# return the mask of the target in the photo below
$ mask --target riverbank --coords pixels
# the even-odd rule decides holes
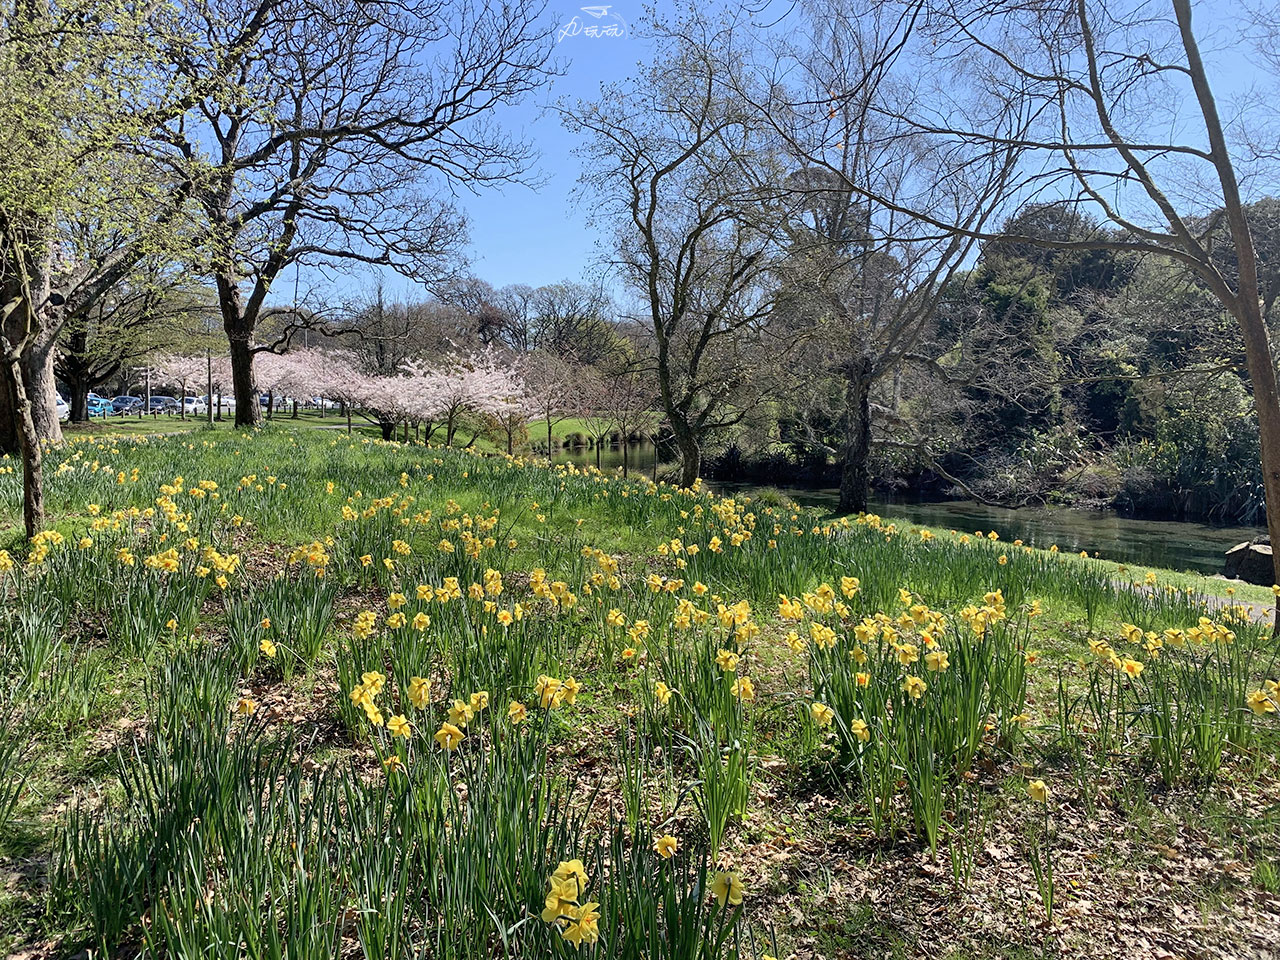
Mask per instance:
[[[1198,523],[1193,521],[1140,519],[1103,508],[1032,506],[1013,509],[990,506],[969,500],[923,499],[874,493],[868,510],[928,527],[966,531],[998,529],[1007,539],[1020,539],[1030,545],[1046,549],[1053,545],[1073,554],[1083,550],[1126,565],[1212,575],[1221,574],[1226,550],[1266,532],[1265,528]],[[835,515],[839,492],[834,489],[805,487],[776,482],[768,486],[711,479],[707,487],[726,493],[750,493],[774,489],[798,504]],[[555,461],[585,466],[595,465],[598,452],[603,471],[620,470],[623,456],[619,447],[606,447],[600,451],[568,447],[556,451]],[[630,471],[638,475],[650,476],[657,461],[653,445],[634,445],[629,454]],[[671,469],[668,464],[658,464],[660,472]]]

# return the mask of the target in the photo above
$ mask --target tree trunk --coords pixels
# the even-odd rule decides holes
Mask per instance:
[[[67,383],[71,395],[69,399],[70,408],[69,415],[69,420],[74,423],[86,423],[89,419],[87,400],[90,391],[88,381],[78,378]]]
[[[553,460],[553,454],[552,441],[553,443],[551,416],[548,413],[547,422],[547,452],[549,460]]]
[[[624,478],[628,477],[629,472],[628,453],[628,445],[626,436],[624,432],[622,442],[622,472]]]
[[[274,388],[268,390],[267,395],[266,418],[268,420],[273,420],[274,406]]]
[[[292,403],[292,415],[291,419],[297,420],[299,415],[298,414],[298,402],[295,398]]]
[[[64,439],[58,417],[56,403],[57,392],[54,371],[54,336],[46,329],[24,355],[21,366],[23,371],[25,396],[30,405],[30,416],[37,436],[43,443],[59,443]]]
[[[253,368],[254,355],[246,339],[229,336],[229,342],[233,392],[236,401],[234,426],[239,427],[257,427],[262,417],[259,408],[259,393]]]
[[[87,335],[83,329],[73,329],[64,338],[61,360],[57,365],[55,372],[60,375],[68,390],[69,414],[69,421],[75,423],[86,423],[89,418],[87,400],[91,388],[89,372],[91,365],[87,357]]]
[[[700,478],[701,462],[701,444],[699,438],[681,414],[677,410],[667,416],[676,447],[681,457],[681,472],[680,487],[689,488]]]
[[[381,431],[381,436],[384,441],[390,441],[394,440],[396,423],[393,421],[382,420],[379,424]]]
[[[1256,252],[1223,128],[1192,26],[1192,6],[1189,0],[1174,0],[1172,4],[1186,54],[1188,71],[1204,120],[1213,164],[1223,192],[1223,207],[1236,249],[1238,282],[1234,303],[1225,302],[1240,324],[1245,347],[1247,368],[1252,387],[1259,426],[1260,453],[1269,536],[1273,544],[1280,543],[1280,390],[1277,386],[1276,370],[1262,308]],[[1272,634],[1280,637],[1280,594],[1277,594]],[[1273,550],[1273,574],[1276,583],[1280,583],[1280,550]]]
[[[1262,317],[1260,303],[1247,297],[1241,297],[1236,312],[1244,336],[1247,367],[1252,387],[1259,428],[1260,454],[1264,485],[1268,531],[1272,544],[1280,544],[1280,395],[1266,327]],[[1280,549],[1273,558],[1275,582],[1280,583]],[[1276,609],[1280,614],[1280,597]],[[1275,628],[1280,631],[1280,620]]]
[[[871,420],[869,402],[871,383],[871,361],[864,357],[850,362],[846,369],[846,386],[845,409],[842,426],[843,442],[841,450],[841,475],[838,511],[845,514],[866,512],[870,480],[869,461],[871,438]]]
[[[21,448],[20,433],[17,424],[17,416],[11,390],[8,385],[8,374],[4,371],[8,368],[4,367],[0,369],[0,454],[20,455]]]
[[[44,521],[44,510],[41,441],[33,414],[33,408],[24,380],[22,365],[18,360],[9,360],[6,365],[6,374],[3,386],[8,408],[13,412],[18,428],[23,466],[24,487],[23,512],[25,534],[29,540],[41,531]]]

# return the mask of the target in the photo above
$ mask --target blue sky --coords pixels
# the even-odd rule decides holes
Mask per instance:
[[[534,285],[588,278],[598,257],[600,237],[586,222],[586,212],[575,204],[574,193],[581,167],[573,152],[577,142],[548,107],[558,101],[597,97],[602,83],[620,82],[635,74],[639,63],[653,59],[654,47],[637,29],[643,13],[642,0],[628,0],[607,6],[608,14],[596,19],[571,0],[551,7],[547,14],[558,24],[555,56],[561,73],[533,98],[498,112],[498,120],[513,133],[527,137],[538,150],[537,174],[542,183],[537,187],[517,185],[486,189],[479,194],[461,193],[455,199],[470,221],[468,252],[471,272],[497,287],[518,283]],[[1248,50],[1238,47],[1239,9],[1231,0],[1204,0],[1196,5],[1197,29],[1226,115],[1233,112],[1229,100],[1252,85],[1257,75]],[[627,37],[588,36],[586,31],[561,31],[575,16],[581,25],[604,26],[621,17],[629,27]],[[424,296],[413,284],[388,272],[384,278],[390,295],[412,300]],[[330,282],[346,291],[370,287],[372,276],[329,276]]]
[[[581,12],[580,6],[567,4],[550,7],[547,15],[557,23],[557,41],[554,53],[560,75],[526,102],[499,110],[496,117],[507,130],[532,142],[539,153],[535,174],[540,186],[509,185],[499,188],[485,188],[480,194],[459,193],[455,201],[468,217],[470,272],[498,287],[520,283],[534,286],[589,277],[598,256],[597,234],[587,226],[585,212],[575,206],[573,196],[581,166],[573,153],[578,139],[565,130],[558,116],[547,108],[561,100],[595,99],[602,83],[620,82],[636,74],[638,62],[652,58],[653,45],[634,32],[643,10],[639,1],[610,5],[607,15],[597,18]],[[628,26],[626,37],[588,36],[584,30],[571,28],[560,35],[576,15],[578,27],[616,23],[619,16]],[[387,270],[383,280],[389,295],[412,300],[425,295],[412,284]],[[373,276],[330,276],[330,280],[345,291],[372,286]]]
[[[631,32],[624,38],[572,34],[572,30],[556,43],[555,55],[562,71],[533,101],[502,112],[502,123],[529,138],[540,152],[538,167],[544,181],[538,189],[515,185],[474,196],[461,196],[458,200],[469,215],[473,272],[497,286],[523,282],[534,286],[566,279],[579,279],[597,255],[596,234],[587,228],[585,212],[575,206],[572,197],[581,168],[573,153],[577,138],[565,130],[558,117],[544,108],[558,100],[595,99],[602,83],[621,81],[636,74],[637,62],[651,58],[652,44]],[[577,16],[579,25],[611,22],[604,18],[596,19],[567,4],[551,10],[561,27]],[[633,31],[641,13],[640,3],[611,4],[608,16],[620,15]]]

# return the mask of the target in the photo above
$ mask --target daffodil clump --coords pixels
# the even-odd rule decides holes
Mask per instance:
[[[541,917],[544,922],[554,925],[563,939],[578,948],[595,943],[599,938],[599,904],[586,899],[587,879],[585,869],[581,860],[561,861],[548,880],[548,889]]]

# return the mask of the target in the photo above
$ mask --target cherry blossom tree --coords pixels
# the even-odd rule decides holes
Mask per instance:
[[[496,417],[507,412],[512,403],[525,395],[525,387],[513,364],[504,361],[498,352],[490,348],[464,357],[451,357],[435,368],[436,407],[437,417],[446,429],[446,445],[452,446],[463,417],[468,414],[485,414]]]
[[[188,394],[188,386],[204,383],[209,377],[209,359],[204,356],[190,356],[169,354],[158,357],[151,366],[152,382],[157,385],[177,387],[179,391],[180,416],[185,419],[186,413],[183,401]]]
[[[466,356],[449,356],[433,363],[408,359],[386,374],[369,374],[355,355],[347,351],[314,349],[259,356],[258,382],[272,391],[292,396],[321,396],[340,401],[345,406],[349,432],[354,414],[379,425],[384,439],[393,440],[397,427],[415,425],[424,429],[428,439],[437,424],[444,424],[447,443],[452,444],[467,415],[487,416],[505,425],[512,437],[530,416],[525,384],[513,365],[494,349]],[[182,370],[180,359],[174,358],[173,370]]]

